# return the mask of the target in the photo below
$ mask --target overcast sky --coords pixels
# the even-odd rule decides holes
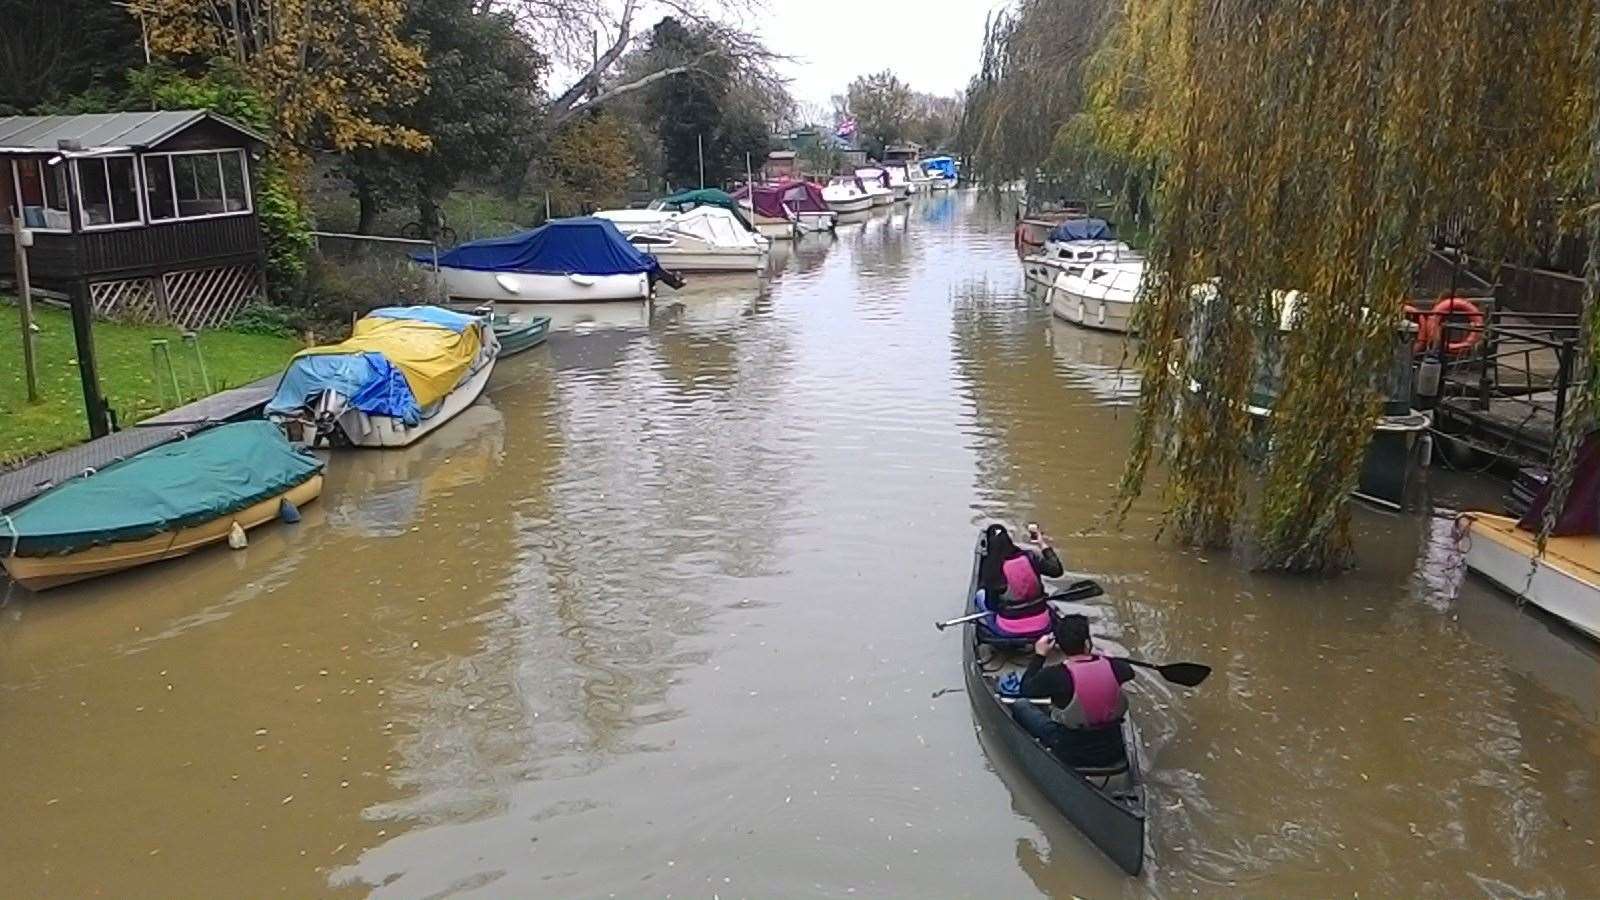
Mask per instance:
[[[792,79],[790,89],[797,101],[814,103],[829,109],[829,96],[843,92],[853,78],[888,68],[917,91],[947,95],[963,91],[978,67],[984,21],[990,8],[1006,5],[1000,0],[923,0],[919,2],[876,2],[872,0],[770,0],[760,28],[771,49],[797,58],[783,73]]]

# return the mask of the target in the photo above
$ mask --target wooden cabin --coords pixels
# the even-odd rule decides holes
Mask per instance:
[[[264,248],[252,192],[251,168],[265,141],[260,135],[226,118],[201,110],[73,115],[0,117],[0,259],[0,279],[14,278],[13,223],[18,220],[32,237],[27,259],[31,283],[37,288],[62,294],[98,316],[199,328],[223,324],[264,290]]]

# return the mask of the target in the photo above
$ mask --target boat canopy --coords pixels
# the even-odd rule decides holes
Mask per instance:
[[[368,414],[389,416],[414,425],[422,419],[422,410],[444,398],[468,374],[483,345],[483,320],[435,307],[385,307],[358,321],[350,338],[338,344],[315,347],[300,352],[291,361],[266,409],[269,414],[290,415],[308,406],[318,394],[330,390],[347,397],[351,406]]]
[[[791,209],[797,212],[829,212],[830,209],[819,185],[809,181],[787,181],[779,184],[784,192],[784,199]]]
[[[1105,220],[1097,218],[1070,218],[1064,220],[1049,232],[1048,239],[1051,241],[1060,242],[1082,240],[1109,240],[1114,238],[1114,230]]]
[[[744,229],[734,216],[726,210],[712,207],[700,207],[685,213],[679,214],[663,226],[666,230],[682,232],[696,237],[716,246],[734,248],[752,248],[761,246],[761,242],[756,233]]]
[[[890,175],[885,169],[877,167],[867,167],[854,170],[856,177],[865,182],[873,182],[882,187],[887,187],[891,185]]]
[[[685,212],[698,207],[707,206],[725,209],[732,213],[747,230],[756,230],[744,214],[743,208],[733,196],[722,190],[710,188],[683,191],[663,198],[652,204],[664,209]]]
[[[828,212],[829,208],[818,186],[807,181],[790,181],[755,185],[753,189],[754,197],[753,206],[758,214],[772,218],[789,219],[791,212]],[[743,186],[732,196],[741,201],[752,195],[751,186]]]
[[[0,552],[11,550],[15,556],[39,556],[67,553],[114,542],[138,540],[215,520],[279,494],[310,479],[324,468],[321,461],[292,447],[274,424],[259,420],[218,426],[182,440],[162,445],[100,469],[90,475],[65,481],[10,515],[10,535],[0,535]]]
[[[437,257],[440,266],[468,270],[553,275],[583,274],[596,276],[622,274],[658,274],[660,266],[655,259],[635,249],[612,222],[602,218],[581,217],[553,220],[531,231],[465,243]],[[432,254],[412,254],[415,261],[432,264]]]
[[[1557,517],[1551,535],[1558,536],[1591,535],[1600,534],[1600,430],[1588,434],[1574,459],[1572,479],[1564,508]],[[1554,487],[1553,477],[1535,497],[1527,512],[1518,523],[1518,528],[1537,533]]]
[[[955,161],[950,156],[939,156],[922,160],[921,164],[924,170],[932,174],[937,174],[945,178],[954,179],[958,177]]]

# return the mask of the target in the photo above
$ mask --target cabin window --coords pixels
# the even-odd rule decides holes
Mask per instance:
[[[187,153],[147,154],[144,159],[145,185],[151,221],[165,221],[247,213],[252,209],[245,160],[241,149]]]
[[[92,158],[83,158],[75,161],[80,186],[83,223],[85,227],[111,227],[141,223],[134,156],[107,156]]]
[[[48,165],[42,158],[22,158],[14,161],[13,172],[16,201],[21,210],[25,226],[34,229],[52,231],[69,231],[71,226],[67,203],[66,166],[62,164]]]

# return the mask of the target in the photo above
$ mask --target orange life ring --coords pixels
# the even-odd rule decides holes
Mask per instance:
[[[1485,317],[1479,308],[1469,299],[1458,297],[1447,297],[1440,300],[1429,310],[1425,312],[1412,307],[1406,308],[1418,318],[1419,329],[1413,350],[1418,353],[1426,352],[1439,342],[1443,335],[1445,317],[1454,313],[1466,315],[1469,326],[1465,336],[1444,344],[1443,351],[1451,357],[1464,355],[1482,341]]]

